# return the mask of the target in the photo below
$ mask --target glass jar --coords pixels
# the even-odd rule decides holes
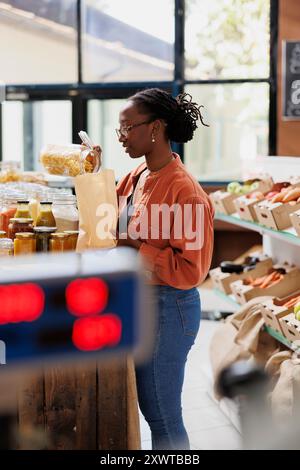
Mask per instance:
[[[27,218],[11,218],[10,221],[8,228],[8,237],[14,241],[16,233],[23,232],[29,232],[33,233],[33,219]]]
[[[29,206],[30,217],[33,219],[35,225],[38,215],[39,204],[38,201],[33,197],[30,199]]]
[[[63,233],[65,233],[69,235],[69,237],[67,243],[67,250],[72,250],[72,251],[76,250],[78,235],[79,235],[79,231],[77,230],[68,230]]]
[[[3,204],[1,208],[0,217],[0,230],[7,232],[8,232],[8,227],[10,219],[14,217],[15,214],[17,209],[17,199],[13,196],[6,196],[3,202]]]
[[[0,233],[0,240],[2,238],[6,238],[6,232],[1,230]]]
[[[56,228],[50,227],[36,227],[35,226],[34,231],[36,238],[36,251],[38,252],[42,252],[44,253],[49,251],[49,243],[51,235],[55,232]]]
[[[57,231],[61,232],[72,231],[77,231],[79,226],[79,215],[78,210],[76,204],[76,196],[69,194],[58,194],[53,197],[53,203],[52,210],[56,223]]]
[[[16,218],[31,218],[31,215],[29,209],[29,201],[27,200],[18,200],[17,203],[17,208],[16,212],[14,216]]]
[[[49,247],[50,251],[55,252],[63,252],[68,250],[68,241],[69,235],[65,233],[61,232],[56,232],[58,233],[53,233],[50,239]]]
[[[36,226],[39,226],[56,228],[56,222],[54,216],[52,212],[52,202],[48,201],[41,201],[40,203],[40,207],[38,216],[36,222]]]
[[[0,256],[13,256],[14,250],[14,244],[12,240],[8,238],[1,238],[0,241]]]
[[[14,243],[14,256],[18,255],[31,254],[35,252],[36,250],[36,241],[34,233],[28,232],[24,232],[22,233],[16,233]]]

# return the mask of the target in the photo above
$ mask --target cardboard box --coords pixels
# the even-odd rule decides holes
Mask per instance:
[[[249,256],[256,256],[262,259],[256,264],[254,269],[249,271],[243,272],[239,274],[233,273],[223,273],[220,267],[215,268],[209,271],[209,274],[215,288],[223,292],[228,295],[232,293],[231,287],[231,283],[237,280],[244,279],[250,276],[254,278],[260,277],[267,273],[272,266],[272,259],[261,253],[255,253],[255,252],[248,255]]]
[[[258,222],[263,225],[269,228],[276,230],[283,230],[291,226],[292,222],[290,216],[291,213],[300,210],[300,202],[293,205],[289,203],[273,203],[267,200],[264,200],[257,203],[254,207],[257,217]]]
[[[273,296],[280,297],[284,297],[289,295],[298,290],[300,285],[300,271],[299,269],[286,264],[282,265],[274,265],[275,268],[279,267],[283,267],[286,269],[286,273],[283,279],[272,286],[268,288],[262,289],[258,287],[254,287],[250,285],[246,285],[243,280],[238,280],[232,283],[231,286],[232,292],[235,298],[238,303],[243,304],[247,302],[251,299],[256,297],[268,295]]]
[[[280,320],[294,311],[294,307],[287,307],[283,305],[294,297],[298,295],[300,296],[300,289],[298,291],[284,298],[275,298],[271,300],[265,302],[261,304],[262,308],[261,307],[261,312],[267,326],[271,326],[270,327],[284,335],[284,334]]]
[[[287,315],[280,319],[281,329],[282,327],[283,334],[289,341],[293,343],[300,340],[300,321],[295,318],[295,314],[293,313],[289,313],[291,314]]]
[[[226,191],[219,190],[210,194],[209,198],[210,197],[214,206],[216,212],[219,213],[229,215],[235,212],[236,210],[233,201],[239,197],[239,195],[233,194]]]
[[[300,210],[297,210],[297,211],[290,214],[290,217],[292,225],[295,229],[299,237],[300,235]]]

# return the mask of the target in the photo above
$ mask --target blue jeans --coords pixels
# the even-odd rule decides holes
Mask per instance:
[[[155,286],[157,317],[157,322],[154,349],[148,362],[136,368],[136,374],[139,405],[142,412],[151,429],[153,449],[189,449],[189,441],[182,419],[181,397],[185,365],[188,353],[194,342],[199,329],[201,308],[199,293],[197,289],[182,290],[167,286]]]

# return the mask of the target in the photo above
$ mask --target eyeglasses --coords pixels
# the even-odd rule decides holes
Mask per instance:
[[[153,120],[147,120],[149,121],[144,121],[140,123],[135,124],[123,127],[120,127],[120,129],[115,129],[118,138],[119,140],[122,136],[123,137],[127,138],[129,133],[133,128],[146,124],[153,122]]]

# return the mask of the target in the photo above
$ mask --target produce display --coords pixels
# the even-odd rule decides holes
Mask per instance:
[[[259,186],[259,179],[255,179],[251,180],[248,180],[241,184],[241,183],[234,181],[229,183],[226,188],[227,192],[234,194],[241,195],[243,195],[249,193],[249,192],[257,190]]]
[[[244,280],[244,284],[249,285],[263,289],[269,288],[270,287],[274,285],[280,281],[284,278],[285,271],[284,268],[274,268],[271,272],[261,277],[254,279],[250,276],[245,279]]]
[[[296,319],[300,321],[300,295],[299,295],[290,300],[290,305],[286,305],[289,307],[294,307],[294,313],[296,317]]]
[[[273,198],[279,194],[284,190],[288,188],[292,184],[289,182],[276,182],[278,183],[274,183],[274,184],[270,191],[266,194],[265,195],[265,199],[272,201]]]

